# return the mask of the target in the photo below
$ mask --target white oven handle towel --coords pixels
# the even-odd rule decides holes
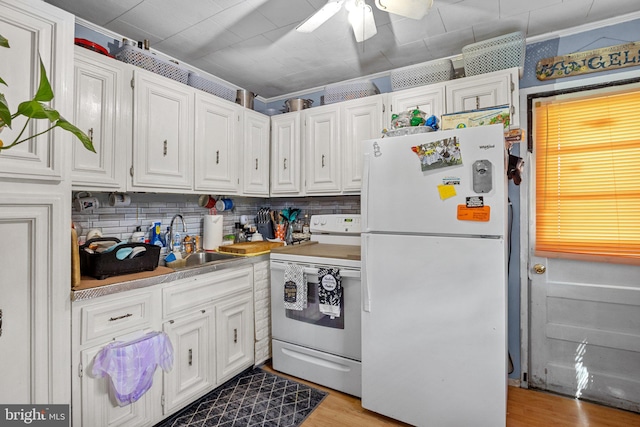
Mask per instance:
[[[287,263],[285,267],[284,278],[284,305],[285,309],[295,310],[300,311],[307,308],[307,284],[303,266],[291,263]]]
[[[339,269],[335,268],[318,268],[318,280],[319,278],[318,288],[319,308],[320,312],[333,318],[340,317],[341,313],[341,302],[343,294]]]
[[[136,401],[152,387],[153,375],[158,365],[166,372],[172,369],[173,361],[173,348],[167,335],[163,332],[150,332],[142,337],[130,342],[115,341],[102,348],[95,358],[93,363],[92,374],[96,377],[108,376],[110,380],[110,387],[118,405],[122,407],[130,404]]]

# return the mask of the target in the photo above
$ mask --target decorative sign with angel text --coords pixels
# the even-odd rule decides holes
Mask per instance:
[[[631,43],[597,49],[555,57],[542,59],[537,63],[536,70],[536,75],[539,80],[544,80],[560,78],[611,70],[640,65],[640,41]]]

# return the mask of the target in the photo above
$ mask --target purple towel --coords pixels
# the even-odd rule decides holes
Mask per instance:
[[[163,332],[151,332],[136,340],[128,342],[113,342],[104,347],[96,356],[94,360],[92,372],[95,377],[109,376],[111,389],[119,406],[125,406],[138,400],[152,385],[153,375],[158,365],[166,372],[172,369],[173,361],[173,348],[167,335]]]

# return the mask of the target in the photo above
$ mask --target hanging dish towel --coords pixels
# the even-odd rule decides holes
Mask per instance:
[[[335,268],[318,268],[318,277],[319,279],[318,288],[319,308],[320,312],[331,317],[332,319],[341,315],[341,302],[343,294],[339,269]]]
[[[109,376],[111,389],[119,406],[125,406],[138,400],[152,385],[153,375],[158,365],[166,372],[172,369],[173,361],[173,348],[167,335],[163,332],[151,332],[138,339],[128,342],[116,341],[105,346],[96,356],[94,360],[92,372],[95,377]]]
[[[303,267],[300,265],[288,263],[285,268],[284,279],[284,305],[285,309],[296,310],[300,311],[307,308],[307,285]]]

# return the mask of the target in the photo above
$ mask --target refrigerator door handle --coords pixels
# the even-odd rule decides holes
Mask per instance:
[[[362,308],[364,312],[371,312],[371,305],[369,288],[368,267],[368,241],[370,236],[366,234],[362,234],[361,239],[361,254],[362,258],[361,263],[361,272],[362,294],[362,302],[363,306]]]
[[[368,216],[370,211],[368,207],[369,180],[370,168],[371,155],[365,152],[363,162],[363,176],[362,180],[361,201],[361,231],[366,232],[370,231],[368,228]]]

